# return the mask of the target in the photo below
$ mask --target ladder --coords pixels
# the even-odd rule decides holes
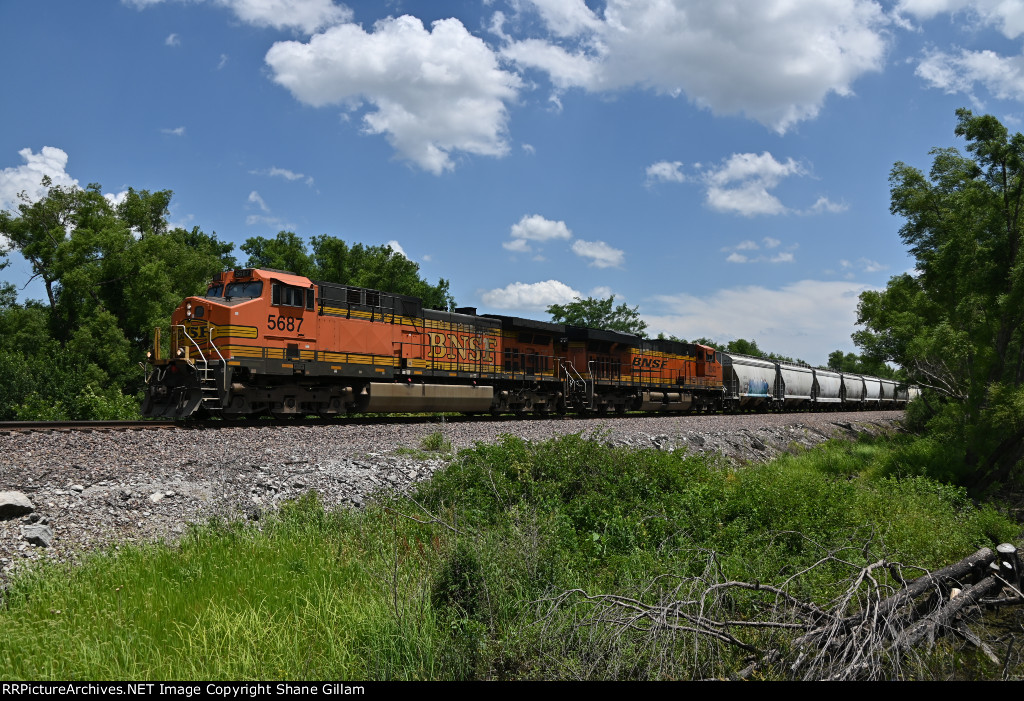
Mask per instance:
[[[216,353],[220,360],[208,360],[195,338],[190,335],[185,325],[177,325],[176,327],[192,345],[198,355],[198,359],[194,361],[188,360],[195,370],[201,395],[201,407],[210,412],[222,412],[221,393],[226,393],[227,373],[227,368],[225,360],[213,341],[212,334],[209,340],[210,346]],[[223,380],[225,387],[219,387],[216,369],[219,365],[223,370],[220,375]]]
[[[589,383],[575,368],[571,361],[563,360],[561,364],[564,379],[566,404],[576,409],[585,410],[592,405],[594,392],[593,379]]]

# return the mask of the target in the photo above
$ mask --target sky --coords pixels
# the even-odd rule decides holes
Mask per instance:
[[[417,263],[428,282],[447,279],[458,304],[493,313],[547,319],[547,305],[607,295],[638,309],[651,335],[755,340],[762,349],[820,364],[832,350],[852,351],[858,295],[914,268],[898,235],[902,221],[889,213],[888,173],[898,160],[928,171],[932,147],[964,146],[954,135],[957,107],[994,115],[1016,132],[1024,119],[1024,0],[399,0],[345,3],[326,0],[0,0],[0,64],[5,68],[0,116],[0,208],[14,210],[19,194],[38,199],[43,174],[62,186],[98,183],[115,203],[127,189],[172,190],[171,225],[200,228],[238,246],[252,236],[328,234],[369,245],[387,244]],[[27,264],[14,253],[0,278],[18,284],[22,299],[44,297]]]

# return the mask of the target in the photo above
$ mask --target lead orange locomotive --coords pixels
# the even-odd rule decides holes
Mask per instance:
[[[178,418],[215,415],[232,418],[250,415],[337,415],[352,412],[393,412],[538,413],[714,410],[727,407],[721,354],[710,347],[663,340],[647,340],[628,334],[497,315],[479,315],[467,307],[451,312],[424,308],[418,298],[310,280],[287,272],[264,269],[240,269],[217,274],[204,297],[189,297],[173,312],[169,357],[160,357],[160,338],[155,339],[142,411],[145,416]]]

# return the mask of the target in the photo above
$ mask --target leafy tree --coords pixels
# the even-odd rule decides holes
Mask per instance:
[[[913,414],[931,434],[959,449],[974,472],[969,486],[980,489],[1008,479],[1024,457],[1024,258],[1021,215],[1024,204],[1024,135],[1012,134],[995,118],[960,109],[955,134],[965,139],[968,156],[953,148],[933,148],[929,175],[903,163],[895,163],[890,175],[891,211],[906,220],[899,233],[916,259],[916,273],[893,277],[884,291],[861,294],[857,320],[866,327],[854,334],[854,340],[868,355],[900,364],[911,381],[924,387],[923,406]]]
[[[409,295],[421,298],[426,307],[436,309],[453,309],[455,302],[449,291],[449,282],[442,277],[436,285],[431,285],[421,278],[418,264],[393,250],[390,246],[366,246],[359,243],[349,246],[342,240],[332,236],[322,235],[312,238],[313,257],[316,263],[318,279],[333,282]]]
[[[759,348],[755,340],[748,341],[742,338],[731,341],[726,345],[724,350],[728,352],[758,357],[765,357],[765,353]]]
[[[135,398],[123,399],[121,390],[133,396],[144,379],[137,365],[146,352],[154,327],[166,325],[171,311],[184,297],[202,292],[212,274],[234,263],[230,245],[198,230],[171,229],[166,220],[172,192],[130,191],[116,208],[102,193],[98,183],[83,188],[55,186],[44,177],[47,194],[35,203],[23,197],[15,212],[0,211],[0,231],[32,266],[32,278],[41,278],[46,292],[46,303],[17,304],[11,289],[0,290],[0,393],[26,399],[15,404],[17,415],[57,415],[72,418],[100,418],[128,411]],[[18,376],[32,378],[30,395],[19,384]]]
[[[832,371],[868,375],[893,379],[897,378],[897,372],[877,358],[871,358],[865,355],[860,355],[850,352],[845,354],[839,349],[829,354],[827,367]]]
[[[297,275],[308,277],[315,277],[316,267],[312,257],[308,252],[304,240],[293,232],[281,231],[273,240],[262,237],[250,237],[241,246],[242,251],[250,255],[245,266],[257,268],[267,268],[290,271]]]
[[[288,270],[315,280],[368,288],[419,297],[428,308],[449,309],[454,307],[454,301],[449,291],[449,282],[442,278],[437,285],[431,285],[421,278],[418,264],[392,250],[390,246],[366,246],[358,243],[350,246],[344,241],[329,235],[314,236],[311,240],[312,253],[308,250],[305,241],[293,232],[282,231],[273,239],[250,237],[240,248],[249,255],[247,266]]]
[[[644,337],[647,324],[639,317],[638,306],[630,308],[624,303],[614,306],[615,295],[611,295],[607,298],[597,299],[590,297],[583,299],[575,297],[573,302],[564,305],[552,304],[545,310],[550,314],[553,322],[562,323],[591,328],[610,330]]]

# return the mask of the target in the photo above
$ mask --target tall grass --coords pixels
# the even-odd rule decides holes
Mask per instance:
[[[327,512],[311,494],[259,523],[212,523],[192,529],[179,543],[126,547],[115,553],[91,557],[78,567],[41,566],[16,578],[0,604],[0,677],[7,679],[271,679],[676,678],[695,674],[696,658],[682,640],[658,641],[581,626],[580,609],[552,607],[551,602],[570,588],[650,598],[660,596],[686,576],[699,576],[710,564],[727,579],[772,582],[801,570],[827,552],[841,550],[854,562],[883,557],[930,568],[956,560],[979,546],[1016,538],[1020,528],[989,508],[976,508],[960,490],[929,478],[922,464],[928,449],[905,440],[832,443],[761,466],[734,468],[714,460],[652,450],[626,450],[570,436],[535,445],[508,436],[498,445],[470,448],[408,498],[385,498],[360,511]],[[800,580],[798,594],[823,601],[833,595],[844,572],[825,566]],[[700,657],[701,671],[723,674],[743,661],[720,649]],[[731,599],[732,616],[758,616],[747,598]]]

